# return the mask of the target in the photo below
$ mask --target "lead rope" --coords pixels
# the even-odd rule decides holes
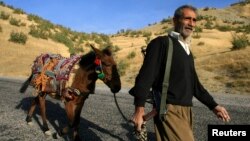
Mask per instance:
[[[137,141],[148,141],[148,137],[146,127],[146,122],[142,125],[141,130],[142,131],[138,131],[133,123],[133,125],[132,124],[131,120],[130,120],[125,116],[120,107],[118,103],[117,98],[115,93],[112,94],[114,94],[114,98],[116,106],[123,119],[130,125],[131,125],[134,127],[133,134],[133,135],[136,140]],[[144,47],[141,48],[141,52],[143,56],[144,58],[146,54],[146,48]],[[149,102],[147,103],[151,103],[151,104],[153,103]],[[149,114],[151,114],[150,112]]]
[[[118,103],[117,98],[115,93],[112,94],[114,94],[114,98],[116,106],[123,119],[130,125],[134,127],[133,131],[133,135],[136,140],[137,141],[148,141],[148,139],[146,127],[146,121],[143,125],[142,124],[141,131],[139,131],[137,130],[135,125],[133,123],[133,126],[131,120],[130,120],[125,116],[120,107]],[[141,48],[141,52],[143,56],[144,58],[146,54],[146,50],[145,48]]]
[[[141,131],[138,131],[134,125],[132,123],[132,121],[127,118],[122,111],[119,105],[117,100],[116,93],[113,93],[116,106],[123,119],[127,122],[130,126],[134,126],[133,135],[136,140],[137,141],[148,141],[146,126],[146,124],[143,124],[141,128]]]
[[[131,122],[124,114],[121,109],[117,101],[116,93],[112,93],[114,94],[114,98],[116,106],[123,119],[127,122]]]

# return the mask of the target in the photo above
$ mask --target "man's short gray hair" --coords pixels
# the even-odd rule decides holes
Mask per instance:
[[[196,14],[197,16],[198,14],[197,8],[193,7],[195,6],[187,5],[183,5],[181,6],[175,10],[174,17],[174,18],[178,19],[182,17],[183,15],[183,9],[189,9],[193,10]]]

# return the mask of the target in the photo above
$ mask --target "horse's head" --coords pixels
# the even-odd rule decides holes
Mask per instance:
[[[109,47],[102,50],[100,50],[96,48],[92,45],[90,45],[91,47],[94,51],[96,55],[95,62],[96,68],[95,66],[95,71],[97,75],[97,77],[101,80],[110,88],[113,93],[116,93],[120,91],[121,87],[120,75],[119,77],[117,66],[112,54],[112,52]]]

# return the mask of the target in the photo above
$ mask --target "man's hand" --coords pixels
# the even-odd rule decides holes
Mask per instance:
[[[135,111],[131,119],[135,126],[137,130],[137,131],[141,131],[142,124],[144,123],[143,117],[145,113],[144,108],[145,107],[135,107]]]
[[[229,122],[230,121],[230,117],[226,109],[223,107],[219,105],[217,105],[213,110],[213,111],[217,117],[225,122]]]

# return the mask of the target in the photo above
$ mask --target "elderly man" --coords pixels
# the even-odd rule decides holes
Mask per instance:
[[[174,30],[167,36],[161,36],[152,40],[147,47],[146,54],[143,64],[136,78],[135,86],[128,92],[134,96],[135,111],[133,115],[132,120],[137,128],[137,130],[140,130],[143,123],[144,109],[145,102],[151,88],[155,91],[161,93],[163,86],[163,78],[166,66],[168,43],[168,38],[172,39],[173,45],[172,63],[170,71],[169,86],[168,88],[166,104],[167,112],[165,115],[164,120],[160,120],[159,116],[155,116],[154,119],[155,129],[157,141],[194,141],[194,138],[192,126],[193,121],[192,116],[192,100],[193,96],[196,98],[214,112],[216,116],[224,121],[229,121],[230,117],[226,109],[220,105],[216,103],[214,99],[202,85],[199,80],[195,69],[193,56],[189,49],[190,37],[196,25],[197,13],[197,9],[189,5],[184,5],[176,9],[173,19],[174,25]]]

